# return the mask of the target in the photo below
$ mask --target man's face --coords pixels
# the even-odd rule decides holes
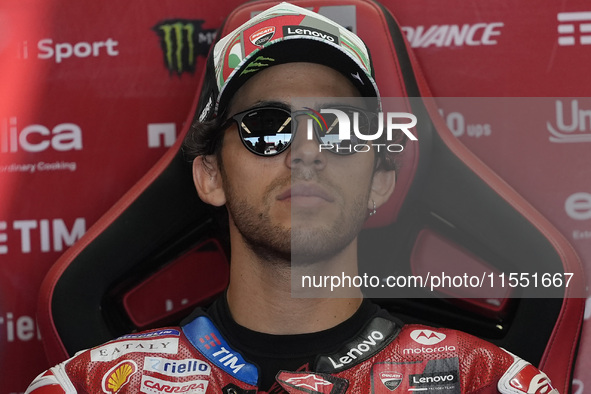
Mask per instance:
[[[375,155],[371,152],[343,156],[324,151],[319,153],[318,140],[306,140],[306,120],[304,115],[298,121],[298,129],[291,146],[287,151],[272,157],[256,156],[244,147],[235,124],[226,130],[221,155],[222,159],[221,172],[226,203],[229,212],[231,237],[239,236],[258,254],[271,260],[281,259],[289,263],[294,260],[310,263],[336,255],[355,239],[363,224],[371,202],[370,193]],[[306,105],[317,110],[323,105],[322,97],[341,98],[357,97],[359,93],[348,80],[336,71],[322,65],[307,63],[292,63],[270,67],[253,77],[235,94],[228,113],[232,115],[264,103],[280,103],[290,108],[292,97],[310,97]]]

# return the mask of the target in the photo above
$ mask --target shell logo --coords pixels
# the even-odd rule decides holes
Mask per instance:
[[[107,394],[114,394],[118,393],[120,389],[130,381],[132,375],[137,372],[138,368],[135,362],[130,360],[126,360],[116,365],[112,368],[103,376],[102,385],[103,392]]]

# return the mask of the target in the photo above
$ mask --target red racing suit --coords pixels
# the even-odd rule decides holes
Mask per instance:
[[[332,354],[319,354],[307,371],[280,371],[276,376],[281,392],[292,393],[408,393],[414,391],[441,394],[463,393],[546,394],[558,394],[545,374],[527,362],[492,344],[465,333],[449,329],[432,328],[420,325],[399,326],[395,321],[382,317],[373,317],[357,335]],[[39,375],[28,388],[26,394],[68,393],[145,393],[150,394],[173,393],[222,393],[233,394],[263,392],[257,390],[258,370],[231,347],[206,315],[201,315],[182,327],[153,330],[124,336],[100,346],[85,351]]]

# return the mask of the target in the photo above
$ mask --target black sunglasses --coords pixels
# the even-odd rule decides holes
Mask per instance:
[[[324,144],[324,148],[334,153],[345,155],[351,154],[355,151],[347,148],[362,141],[351,131],[351,139],[340,140],[338,119],[336,115],[328,113],[321,114],[311,109],[307,110],[291,111],[282,107],[268,106],[249,109],[231,116],[222,126],[222,130],[228,128],[233,120],[237,124],[239,133],[244,146],[253,153],[262,156],[273,156],[284,152],[290,145],[293,140],[298,124],[297,120],[299,116],[307,115],[312,122],[316,137],[319,143]],[[370,128],[373,118],[376,114],[356,107],[340,106],[331,106],[330,109],[337,109],[346,113],[353,125],[355,113],[359,114],[357,120],[359,131],[365,134]]]

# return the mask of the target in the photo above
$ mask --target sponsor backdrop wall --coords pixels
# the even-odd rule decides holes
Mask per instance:
[[[38,287],[51,264],[70,246],[171,146],[188,113],[209,46],[224,16],[241,1],[174,1],[82,2],[9,0],[0,4],[0,235],[0,394],[23,392],[35,375],[47,368],[35,319]],[[421,63],[436,97],[556,97],[539,127],[516,130],[458,107],[442,108],[442,113],[455,135],[520,192],[568,237],[588,268],[591,264],[591,103],[575,97],[590,96],[591,86],[587,66],[591,60],[591,6],[585,0],[539,1],[534,9],[526,1],[467,2],[463,0],[384,0],[400,22]],[[591,390],[591,324],[585,326],[573,389],[576,394]],[[338,7],[329,7],[322,12],[338,16]]]

